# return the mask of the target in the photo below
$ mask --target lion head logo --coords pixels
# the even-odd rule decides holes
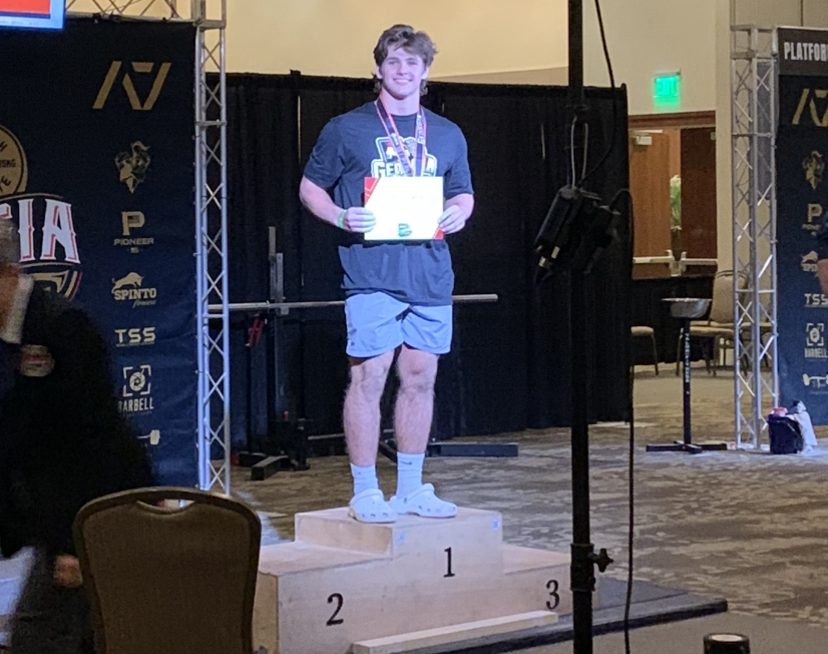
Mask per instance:
[[[807,180],[814,190],[821,184],[823,177],[825,166],[824,156],[819,152],[814,149],[802,162],[802,166]]]
[[[145,145],[140,141],[136,141],[131,144],[130,151],[119,153],[115,158],[115,165],[119,172],[119,180],[125,183],[129,189],[130,193],[134,193],[136,187],[145,179],[148,168],[151,162],[151,158],[149,155],[149,147]]]

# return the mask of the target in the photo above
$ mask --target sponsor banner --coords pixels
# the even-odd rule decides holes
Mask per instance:
[[[828,298],[821,291],[817,275],[817,235],[825,222],[828,209],[828,181],[825,168],[828,155],[828,76],[807,76],[797,73],[779,75],[779,121],[776,144],[777,198],[777,253],[778,351],[780,380],[780,402],[788,407],[796,400],[804,401],[815,424],[828,424],[828,347],[826,343],[826,326],[828,322]],[[809,42],[828,42],[824,32],[818,32]],[[783,61],[780,46],[780,73]],[[823,66],[824,73],[828,75],[828,66]]]
[[[82,305],[95,319],[111,346],[114,380],[121,411],[131,420],[151,454],[162,482],[194,486],[197,480],[195,441],[197,426],[193,158],[194,27],[187,24],[71,19],[62,32],[31,33],[0,30],[0,61],[26,61],[25,75],[15,66],[0,67],[0,220],[14,220],[21,237],[21,264],[38,282]]]
[[[777,49],[780,75],[815,76],[821,76],[828,75],[828,30],[787,28],[777,28]]]

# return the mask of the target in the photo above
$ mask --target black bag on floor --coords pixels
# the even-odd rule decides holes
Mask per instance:
[[[804,444],[800,426],[797,420],[790,416],[786,415],[779,415],[772,413],[767,418],[769,430],[770,450],[771,454],[794,454],[802,451]]]

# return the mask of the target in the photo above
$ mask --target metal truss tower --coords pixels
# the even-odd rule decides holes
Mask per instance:
[[[732,26],[731,34],[732,187],[734,294],[734,394],[736,447],[758,448],[766,425],[764,417],[779,401],[776,314],[776,195],[775,140],[777,101],[774,30],[747,26]],[[766,361],[772,370],[763,373],[760,365]]]
[[[230,493],[229,328],[227,254],[226,92],[225,51],[226,0],[67,0],[67,11],[77,15],[101,14],[147,20],[168,20],[190,22],[196,26],[194,135],[196,147],[195,152],[196,299],[198,366],[198,427],[197,432],[198,484],[201,489]],[[220,309],[210,312],[211,305]]]

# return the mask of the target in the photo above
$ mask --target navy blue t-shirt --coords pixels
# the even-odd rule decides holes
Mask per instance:
[[[418,242],[365,242],[361,234],[350,234],[349,243],[339,247],[339,254],[344,273],[343,285],[346,295],[383,291],[404,302],[428,305],[450,305],[454,279],[449,249],[445,240]],[[306,179],[330,192],[335,203],[344,208],[363,206],[364,178],[405,174],[377,113],[374,103],[369,102],[328,122],[321,132],[304,171]],[[447,200],[461,193],[473,193],[465,138],[456,124],[428,110],[424,110],[426,118],[426,161],[424,175],[444,177],[444,195]],[[411,151],[415,151],[416,114],[408,116],[393,116],[397,129]]]

